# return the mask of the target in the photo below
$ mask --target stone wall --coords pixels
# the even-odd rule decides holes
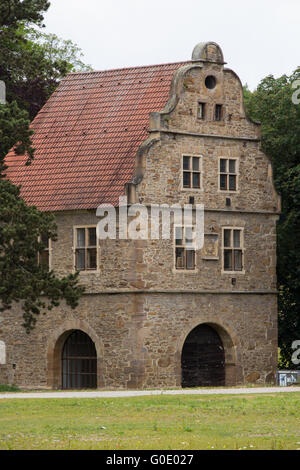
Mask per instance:
[[[141,288],[146,289],[163,289],[179,290],[186,289],[197,290],[201,289],[246,290],[261,290],[276,289],[276,223],[277,215],[260,213],[243,213],[236,211],[205,211],[205,233],[215,234],[217,238],[218,253],[215,259],[207,260],[203,249],[196,252],[196,271],[181,271],[175,270],[175,253],[174,240],[172,230],[170,240],[106,240],[100,242],[100,258],[99,271],[82,273],[80,277],[88,292],[100,293],[104,290]],[[96,211],[57,215],[58,231],[58,241],[52,244],[52,268],[60,275],[67,275],[73,268],[73,227],[77,225],[96,225],[99,219],[95,216]],[[231,226],[244,228],[244,273],[229,274],[222,272],[222,227]],[[235,287],[230,283],[233,276],[237,279]]]
[[[231,385],[252,382],[264,383],[273,379],[277,360],[277,316],[276,295],[240,294],[158,293],[107,294],[84,295],[80,301],[78,308],[74,311],[64,304],[39,319],[35,330],[27,336],[21,324],[22,320],[20,312],[16,309],[8,314],[2,323],[7,349],[7,365],[0,368],[0,382],[7,381],[26,388],[61,388],[61,351],[63,343],[60,339],[67,333],[75,329],[80,329],[88,334],[95,343],[98,357],[98,388],[144,388],[181,386],[181,353],[184,341],[190,331],[199,324],[207,323],[215,327],[224,344],[226,361],[226,384]]]

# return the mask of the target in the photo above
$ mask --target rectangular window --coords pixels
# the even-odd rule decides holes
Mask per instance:
[[[50,270],[50,255],[51,247],[50,249],[51,241],[51,240],[44,236],[40,237],[39,238],[39,242],[43,243],[44,247],[43,251],[39,253],[38,254],[38,264],[40,264],[44,266],[47,270]]]
[[[223,118],[223,106],[220,104],[216,104],[215,107],[215,121],[221,121]]]
[[[193,231],[193,227],[181,227],[177,226],[175,229],[175,263],[176,269],[183,270],[195,270],[195,250],[192,245]]]
[[[183,156],[183,188],[201,189],[201,157],[187,156]]]
[[[98,249],[96,233],[96,227],[82,227],[78,228],[75,228],[75,268],[80,271],[85,270],[96,270],[98,266],[97,265],[97,255]]]
[[[219,163],[219,189],[227,191],[237,191],[237,159],[228,159],[220,158]]]
[[[204,120],[205,118],[205,103],[198,102],[197,118],[200,119]]]
[[[243,229],[227,228],[223,228],[223,267],[224,271],[243,271],[243,253],[244,249],[243,244]]]

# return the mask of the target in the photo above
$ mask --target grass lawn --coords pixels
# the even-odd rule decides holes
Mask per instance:
[[[150,396],[127,398],[61,399],[9,399],[0,401],[0,449],[114,449],[119,450],[130,449],[246,449],[300,449],[300,392],[295,393],[229,396],[222,395],[210,396],[183,395],[179,396]]]

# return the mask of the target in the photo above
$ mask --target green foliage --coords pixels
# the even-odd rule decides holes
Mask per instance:
[[[5,168],[4,159],[9,150],[15,145],[14,149],[16,154],[19,155],[27,154],[27,164],[29,164],[32,159],[34,154],[34,150],[32,146],[31,137],[33,132],[29,127],[29,121],[27,112],[19,108],[16,102],[15,102],[5,104],[0,106],[0,178],[5,176]]]
[[[16,392],[21,391],[18,386],[13,384],[14,385],[10,385],[0,384],[0,392]]]
[[[277,188],[281,190],[281,178],[285,171],[293,167],[299,163],[300,147],[300,136],[299,132],[300,114],[300,106],[292,102],[292,96],[295,90],[292,87],[293,82],[300,79],[300,68],[290,76],[283,75],[281,78],[276,79],[271,75],[262,80],[253,94],[246,89],[245,98],[246,108],[250,117],[261,122],[262,126],[262,145],[263,151],[269,155],[273,163],[275,180],[275,184],[278,184]]]
[[[19,107],[28,111],[31,120],[32,120],[58,85],[60,80],[68,73],[77,71],[90,70],[90,67],[85,65],[81,60],[82,54],[81,50],[69,40],[65,41],[52,34],[46,34],[23,23],[19,23],[17,28],[8,28],[0,33],[0,79],[6,83],[7,95],[7,100],[10,102],[14,100],[18,103]]]
[[[21,21],[27,21],[38,25],[42,25],[43,17],[43,13],[47,11],[51,3],[47,0],[1,0],[0,7],[0,26],[9,27],[14,27]]]
[[[49,7],[49,2],[42,0],[2,0],[0,4],[0,79],[6,83],[7,97],[7,104],[0,106],[0,311],[9,310],[14,302],[21,303],[27,333],[34,327],[38,315],[57,306],[63,298],[74,309],[84,289],[78,285],[78,272],[62,278],[57,278],[53,271],[49,272],[46,267],[38,262],[38,254],[45,248],[39,240],[42,236],[56,241],[56,226],[52,215],[40,212],[36,207],[28,207],[20,195],[20,189],[5,179],[5,156],[13,146],[16,155],[25,155],[24,164],[30,164],[35,155],[31,140],[33,132],[29,127],[30,121],[40,109],[57,86],[60,79],[68,72],[86,68],[80,59],[81,55],[80,50],[70,41],[62,41],[54,35],[42,33],[30,27],[31,23],[42,26],[43,14]]]
[[[295,81],[300,79],[300,69],[298,69],[290,76],[284,75],[276,80],[273,76],[269,76],[262,80],[256,90],[252,93],[244,87],[244,95],[247,112],[252,118],[262,123],[262,149],[271,159],[273,164],[275,185],[282,198],[282,213],[277,228],[278,243],[277,248],[277,270],[279,290],[279,342],[281,357],[280,367],[293,368],[299,367],[291,362],[292,351],[291,346],[294,340],[300,339],[300,202],[300,104],[293,104],[292,97],[295,90],[292,85]]]
[[[20,189],[9,181],[1,179],[0,184],[0,311],[10,309],[13,302],[21,302],[24,314],[24,325],[28,333],[35,326],[37,316],[44,309],[50,310],[54,307],[59,305],[59,301],[63,299],[74,309],[77,305],[84,288],[78,287],[78,272],[60,279],[56,277],[53,271],[49,272],[47,267],[38,262],[37,253],[41,253],[45,247],[40,240],[41,237],[56,240],[56,226],[53,215],[39,211],[33,206],[27,206],[20,196]]]

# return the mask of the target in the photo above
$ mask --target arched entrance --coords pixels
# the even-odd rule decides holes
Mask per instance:
[[[68,389],[97,388],[97,356],[95,344],[87,334],[80,330],[74,330],[67,337],[63,346],[61,359],[62,363],[62,389]]]
[[[182,387],[217,386],[225,386],[225,355],[223,343],[220,336],[214,328],[207,324],[201,324],[194,328],[188,335],[183,345],[181,359],[181,383]]]

